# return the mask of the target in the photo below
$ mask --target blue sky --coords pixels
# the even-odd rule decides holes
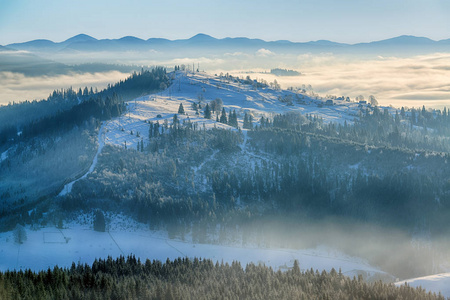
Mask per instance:
[[[251,0],[188,0],[145,1],[131,0],[126,1],[86,0],[69,1],[61,0],[0,0],[0,45],[37,39],[50,39],[54,41],[62,41],[81,32],[97,38],[117,38],[130,35],[145,39],[152,37],[162,37],[171,39],[188,38],[198,33],[205,33],[219,38],[243,36],[268,40],[284,39],[299,42],[323,39],[351,43],[364,42],[388,38],[405,34],[409,35],[424,36],[437,40],[450,38],[450,1],[446,0],[262,0],[255,1]]]

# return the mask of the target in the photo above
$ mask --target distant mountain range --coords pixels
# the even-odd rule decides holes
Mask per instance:
[[[117,39],[97,39],[85,34],[80,34],[61,42],[56,42],[42,39],[0,46],[0,72],[5,71],[21,73],[31,76],[66,74],[72,72],[92,72],[112,70],[127,72],[134,70],[139,66],[158,64],[171,64],[178,59],[187,59],[206,58],[220,64],[219,68],[226,68],[230,66],[250,69],[255,67],[274,68],[284,65],[295,64],[297,56],[304,54],[329,54],[347,56],[351,58],[373,58],[379,56],[390,56],[403,57],[441,52],[450,52],[450,39],[435,41],[424,37],[402,36],[368,43],[348,44],[322,40],[301,43],[283,40],[273,41],[267,41],[242,37],[218,39],[205,34],[198,34],[188,39],[169,40],[162,38],[152,38],[145,40],[132,36],[128,36]]]
[[[340,43],[324,40],[305,42],[293,42],[284,40],[274,41],[266,41],[259,39],[251,39],[243,37],[218,39],[205,34],[198,34],[188,39],[169,40],[162,38],[152,38],[145,40],[136,37],[130,36],[123,37],[119,39],[97,39],[85,34],[80,34],[61,42],[57,43],[49,40],[35,40],[22,43],[16,43],[5,45],[10,49],[31,51],[32,52],[66,52],[68,53],[82,51],[96,52],[103,51],[146,51],[150,50],[159,51],[176,51],[194,49],[202,49],[208,51],[212,50],[217,53],[224,52],[244,50],[256,50],[264,48],[285,53],[303,51],[313,52],[320,51],[330,51],[338,53],[367,52],[388,52],[404,50],[409,53],[413,52],[450,51],[450,39],[435,41],[424,37],[406,36],[401,36],[389,39],[367,43],[350,44]]]

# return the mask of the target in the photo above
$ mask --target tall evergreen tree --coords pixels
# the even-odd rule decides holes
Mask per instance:
[[[247,112],[245,112],[243,123],[243,127],[244,129],[248,129],[249,127],[249,120]]]
[[[253,129],[253,120],[252,116],[246,113],[245,113],[244,117],[243,128],[246,129]]]
[[[238,127],[238,123],[236,111],[234,109],[231,113],[230,111],[229,118],[228,122],[229,124],[229,125],[237,128]]]
[[[183,103],[180,103],[178,111],[178,114],[184,114],[185,112],[184,108],[182,104]]]
[[[211,119],[211,112],[210,108],[208,104],[206,104],[204,115],[205,118],[210,119]]]
[[[225,108],[222,108],[222,112],[220,118],[220,120],[219,120],[221,123],[228,124],[228,122],[226,114]]]

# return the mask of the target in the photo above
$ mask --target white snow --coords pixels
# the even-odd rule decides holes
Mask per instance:
[[[97,163],[98,156],[101,152],[105,144],[104,131],[104,124],[102,124],[99,130],[98,137],[98,141],[99,145],[97,151],[95,155],[92,163],[88,171],[81,177],[65,185],[62,190],[58,195],[59,196],[63,196],[71,192],[74,183],[80,180],[85,178],[91,173],[92,173]]]
[[[0,158],[0,162],[1,162],[7,159],[8,157],[8,153],[10,149],[7,150],[2,153],[1,152]]]
[[[395,285],[398,286],[404,285],[406,283],[412,287],[419,287],[419,286],[428,291],[435,292],[437,295],[439,292],[445,297],[450,297],[450,273],[444,273],[428,276],[422,277],[396,282]]]
[[[86,263],[91,264],[96,258],[117,257],[121,255],[134,255],[142,260],[148,259],[156,259],[164,262],[167,258],[174,259],[180,257],[192,257],[206,258],[221,262],[231,262],[238,259],[243,267],[248,263],[263,264],[270,266],[276,270],[286,270],[293,266],[294,260],[298,260],[302,270],[311,269],[322,271],[341,268],[343,275],[352,276],[363,274],[368,278],[379,276],[389,277],[389,275],[370,265],[362,259],[348,256],[325,248],[308,249],[302,250],[257,248],[204,244],[196,244],[179,240],[169,239],[166,233],[148,230],[145,225],[134,222],[123,216],[114,216],[109,232],[97,232],[92,230],[92,218],[84,216],[85,220],[83,225],[77,221],[67,224],[60,230],[54,227],[48,227],[37,230],[26,229],[27,239],[22,245],[15,243],[12,232],[0,233],[0,271],[18,269],[45,270],[54,266],[69,267],[74,262]]]
[[[223,105],[227,111],[236,110],[240,127],[242,128],[245,111],[253,116],[254,124],[258,124],[260,117],[272,117],[277,114],[293,111],[322,117],[325,123],[333,122],[352,124],[360,109],[358,103],[335,100],[333,106],[320,105],[326,100],[315,100],[304,94],[298,94],[301,99],[301,103],[296,101],[296,93],[288,90],[274,90],[270,88],[260,88],[256,90],[246,85],[226,81],[222,78],[204,73],[184,73],[178,72],[176,78],[168,89],[160,93],[141,97],[127,103],[127,113],[106,123],[106,143],[135,150],[139,141],[143,141],[145,146],[149,143],[148,135],[149,125],[146,121],[159,122],[162,126],[165,120],[172,125],[173,114],[177,114],[180,103],[182,102],[186,115],[178,115],[180,122],[189,120],[194,123],[198,123],[200,128],[211,128],[215,126],[223,128],[233,128],[224,124],[203,118],[203,109],[200,109],[200,115],[196,115],[191,106],[194,102],[198,103],[200,98],[204,107],[209,101],[219,98],[223,100]],[[278,97],[290,96],[293,100],[293,105],[289,106],[279,101]]]

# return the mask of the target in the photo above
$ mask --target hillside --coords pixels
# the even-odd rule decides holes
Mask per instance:
[[[449,169],[444,167],[449,159],[450,116],[447,110],[412,109],[385,107],[353,102],[334,97],[324,98],[301,89],[281,90],[277,83],[230,76],[181,71],[177,65],[176,72],[168,73],[163,68],[134,74],[127,79],[98,92],[61,91],[56,100],[65,104],[64,96],[69,95],[72,99],[68,108],[49,116],[42,111],[42,118],[21,121],[18,134],[12,130],[1,145],[2,184],[2,229],[9,231],[18,223],[40,231],[29,233],[30,238],[19,249],[34,249],[39,253],[49,253],[49,245],[38,242],[41,235],[57,224],[61,234],[78,240],[99,238],[91,255],[135,253],[144,259],[150,248],[138,246],[147,242],[136,237],[134,246],[128,246],[127,229],[96,236],[96,232],[81,232],[73,221],[78,216],[100,211],[112,216],[108,222],[113,225],[115,216],[122,214],[142,224],[141,235],[147,236],[162,250],[153,254],[160,258],[173,246],[189,256],[207,253],[222,253],[212,257],[227,259],[225,247],[243,246],[242,260],[253,261],[257,258],[276,268],[293,262],[282,254],[286,251],[312,265],[328,269],[341,260],[310,260],[306,258],[318,247],[333,249],[350,256],[366,258],[372,267],[357,263],[353,266],[341,265],[352,274],[389,278],[408,278],[446,271],[446,225],[450,201],[448,190]],[[54,248],[66,253],[57,259],[66,265],[78,254],[89,264],[93,258],[83,247],[69,254],[62,245]],[[12,258],[18,249],[6,233],[2,251]],[[19,254],[15,264],[5,264],[4,268],[21,267],[41,268],[26,259],[18,264]],[[167,234],[162,243],[155,243],[155,232]],[[12,106],[3,110],[9,113],[16,109]],[[263,260],[272,255],[281,259]],[[26,174],[31,165],[34,174]],[[41,194],[35,197],[34,189]]]
[[[106,143],[122,147],[126,141],[128,147],[135,149],[140,138],[129,134],[131,131],[140,132],[146,146],[149,141],[148,137],[149,125],[146,121],[163,123],[167,122],[171,123],[174,114],[178,114],[179,103],[183,104],[186,113],[178,115],[180,122],[187,121],[198,124],[199,128],[205,127],[209,129],[215,127],[227,129],[237,129],[229,125],[218,122],[213,119],[205,119],[201,110],[198,115],[192,105],[199,103],[204,105],[208,102],[220,98],[227,112],[235,110],[238,115],[239,128],[243,128],[244,113],[247,113],[252,116],[255,125],[259,125],[260,117],[272,118],[276,115],[292,112],[314,115],[322,118],[325,123],[335,122],[342,124],[347,123],[351,125],[362,107],[358,103],[335,100],[333,105],[325,105],[326,99],[316,99],[304,93],[269,88],[269,86],[262,88],[255,88],[256,81],[240,82],[235,82],[230,78],[222,78],[204,73],[178,73],[170,88],[161,93],[138,98],[128,103],[127,113],[120,118],[107,123]],[[395,109],[388,108],[393,114]]]

